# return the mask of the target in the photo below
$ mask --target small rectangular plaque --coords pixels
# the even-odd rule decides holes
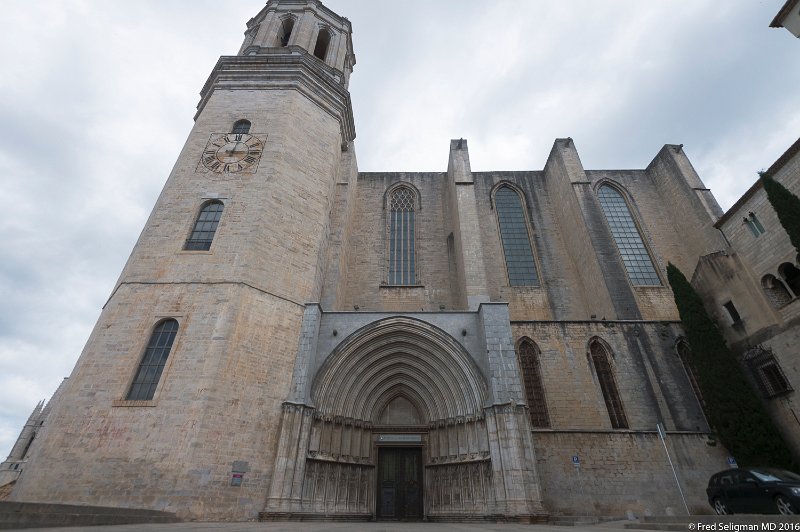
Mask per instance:
[[[380,434],[378,440],[379,442],[390,443],[421,443],[423,437],[419,434]]]

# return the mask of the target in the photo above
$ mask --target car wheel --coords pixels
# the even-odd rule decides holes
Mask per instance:
[[[791,502],[785,497],[781,495],[775,496],[775,504],[779,514],[786,515],[792,515],[796,513],[795,509]]]
[[[713,506],[716,514],[720,515],[724,515],[731,514],[726,505],[720,498],[715,498],[713,501]]]

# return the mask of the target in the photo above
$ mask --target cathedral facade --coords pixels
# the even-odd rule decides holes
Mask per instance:
[[[498,519],[536,521],[555,514],[614,515],[683,511],[682,491],[690,511],[706,511],[705,488],[709,475],[726,467],[727,452],[712,437],[685,361],[687,346],[665,274],[667,261],[690,273],[699,259],[727,245],[715,225],[722,212],[679,145],[665,145],[646,168],[637,170],[586,170],[571,139],[556,139],[543,170],[472,172],[466,139],[450,140],[448,168],[439,172],[358,172],[355,151],[355,131],[348,85],[355,63],[350,22],[314,0],[271,0],[249,23],[239,55],[221,57],[203,88],[194,127],[73,372],[59,392],[16,481],[11,499],[160,509],[191,519]]]

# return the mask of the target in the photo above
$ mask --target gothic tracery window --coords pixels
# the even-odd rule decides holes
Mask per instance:
[[[609,358],[609,354],[605,347],[599,340],[595,339],[590,342],[590,355],[597,377],[608,413],[613,428],[618,429],[628,428],[628,423],[614,378],[613,371]]]
[[[187,239],[184,250],[209,250],[210,248],[222,214],[224,206],[222,202],[218,201],[210,201],[204,205],[199,214],[190,237]]]
[[[643,286],[660,286],[661,282],[625,199],[613,186],[603,185],[598,190],[598,198],[603,211],[627,272],[632,284]]]
[[[518,345],[518,355],[527,401],[529,407],[531,426],[541,428],[550,427],[550,422],[547,407],[539,359],[541,353],[537,345],[528,338],[524,338]]]
[[[533,253],[522,201],[518,193],[507,186],[501,186],[495,194],[495,208],[498,221],[508,277],[510,286],[538,286],[539,284]]]
[[[410,188],[402,186],[395,189],[391,194],[389,200],[389,209],[388,232],[389,240],[388,259],[388,285],[416,285],[415,242],[415,194]]]
[[[125,400],[152,400],[178,330],[178,322],[172,318],[160,323],[154,328],[147,347],[139,365],[139,368],[127,395]]]

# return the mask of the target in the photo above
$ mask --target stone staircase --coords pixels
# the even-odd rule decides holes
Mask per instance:
[[[154,523],[171,523],[180,522],[175,513],[143,509],[37,503],[0,501],[0,530],[5,529],[107,525]]]

